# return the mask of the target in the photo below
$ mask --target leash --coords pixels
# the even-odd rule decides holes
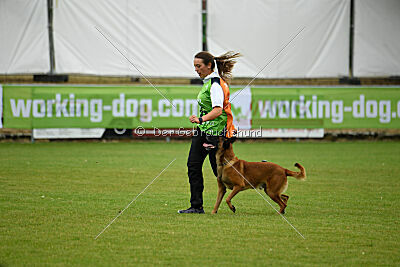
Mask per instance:
[[[232,165],[238,161],[240,160],[236,158],[237,159],[233,159],[228,162],[225,158],[225,160],[226,162],[221,165],[225,166],[229,164],[232,166]]]

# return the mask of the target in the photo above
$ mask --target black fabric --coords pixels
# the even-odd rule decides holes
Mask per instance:
[[[214,145],[212,146],[217,147],[218,143],[218,137],[214,136],[206,136],[206,143],[209,144]]]
[[[209,113],[207,112],[201,107],[200,108],[200,113],[199,111],[200,115],[198,116],[202,117],[206,115],[207,114]]]
[[[218,77],[213,77],[215,78],[211,78],[211,85],[215,82],[219,84],[220,86],[220,78]]]
[[[202,169],[203,163],[208,154],[209,156],[209,161],[213,170],[215,176],[217,177],[217,167],[216,160],[215,156],[217,148],[218,136],[208,136],[198,128],[194,132],[190,149],[187,163],[190,188],[191,196],[190,200],[192,208],[198,208],[202,207],[203,203],[203,197],[204,183]],[[208,140],[212,141],[212,144],[216,144],[215,149],[208,151],[203,147],[203,143],[209,143]]]

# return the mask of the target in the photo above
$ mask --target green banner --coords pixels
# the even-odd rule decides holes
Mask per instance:
[[[150,86],[67,86],[3,85],[3,128],[135,128],[139,126],[146,128],[189,128],[193,125],[188,121],[189,116],[198,112],[196,97],[201,87],[195,86],[158,86],[157,90]],[[281,128],[400,128],[400,88],[390,87],[359,87],[353,88],[335,87],[323,88],[319,87],[289,88],[274,87],[270,88],[253,87],[244,89],[236,88],[231,88],[231,102],[236,126],[240,129]]]

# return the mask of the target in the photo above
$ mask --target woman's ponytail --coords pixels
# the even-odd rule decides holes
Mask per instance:
[[[230,51],[222,55],[214,58],[216,62],[219,74],[222,79],[229,84],[231,79],[232,79],[232,70],[236,62],[236,58],[240,57],[241,55],[240,53],[232,52],[234,51]]]
[[[216,64],[218,71],[218,73],[223,80],[229,84],[231,79],[232,79],[232,70],[236,62],[236,58],[240,57],[241,55],[242,54],[231,51],[227,52],[220,56],[216,57],[213,56],[213,55],[206,51],[203,51],[196,54],[194,58],[199,58],[203,59],[204,64],[208,65],[210,63],[213,70],[214,70]]]

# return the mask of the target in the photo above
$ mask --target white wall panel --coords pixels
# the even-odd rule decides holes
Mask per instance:
[[[159,0],[153,1],[139,0],[135,1],[125,0],[59,0],[55,2],[55,17],[54,25],[56,60],[56,72],[61,73],[78,73],[104,75],[123,75],[140,76],[139,72],[94,28],[99,27],[132,63],[146,76],[159,77],[194,77],[193,60],[194,54],[201,50],[202,38],[201,27],[201,1],[195,0]]]
[[[355,0],[355,21],[354,56],[354,75],[359,77],[388,76],[396,76],[400,75],[400,0]]]
[[[5,74],[44,73],[50,71],[49,62],[49,46],[47,26],[47,2],[42,0],[0,0],[0,73]]]
[[[305,26],[304,30],[273,62],[257,76],[263,78],[335,77],[348,75],[349,55],[349,21],[350,1],[342,0],[224,0],[208,1],[208,48],[212,54],[219,55],[230,50],[241,52],[243,56],[235,67],[233,74],[238,77],[253,77],[288,43],[290,39]]]

